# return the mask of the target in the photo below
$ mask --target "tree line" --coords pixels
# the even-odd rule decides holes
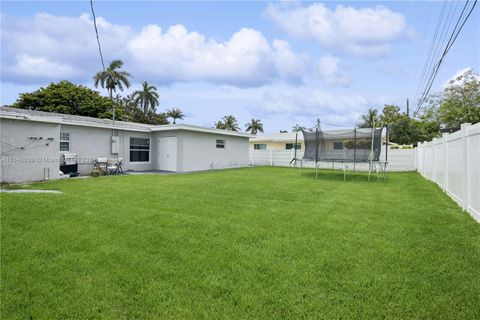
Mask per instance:
[[[128,95],[123,96],[116,91],[123,91],[131,86],[130,80],[132,76],[129,72],[122,70],[123,62],[117,59],[112,61],[107,68],[96,73],[94,77],[94,86],[106,89],[108,93],[108,98],[103,96],[99,92],[82,85],[78,85],[66,80],[50,84],[46,87],[29,93],[21,93],[17,100],[11,107],[92,117],[159,125],[170,124],[169,118],[175,125],[177,120],[185,119],[185,113],[177,106],[158,113],[159,97],[157,87],[145,81],[141,83],[141,88]],[[232,115],[226,115],[214,124],[215,128],[234,131],[240,131],[236,118]],[[263,125],[259,119],[253,119],[245,125],[246,131],[255,134],[263,131]]]
[[[421,141],[428,141],[436,137],[441,136],[442,132],[450,132],[457,131],[460,127],[462,123],[475,123],[480,122],[480,76],[470,69],[456,78],[451,80],[442,92],[437,93],[430,96],[427,101],[427,105],[420,110],[414,116],[401,111],[400,106],[386,104],[381,112],[377,109],[373,108],[368,110],[366,114],[362,115],[357,127],[372,127],[373,123],[378,127],[388,124],[390,135],[390,141],[400,144],[415,144]]]
[[[171,120],[175,125],[177,120],[185,119],[185,115],[179,107],[174,107],[158,114],[159,96],[156,86],[145,81],[141,83],[141,88],[126,96],[120,95],[117,91],[123,91],[131,86],[131,74],[121,69],[123,65],[122,60],[113,60],[105,70],[97,72],[93,78],[95,87],[101,87],[107,90],[109,98],[102,96],[99,92],[68,81],[60,81],[30,93],[22,93],[12,107],[85,116],[143,123],[156,125],[169,124]],[[468,70],[448,84],[442,92],[430,96],[425,107],[420,110],[413,116],[401,111],[400,107],[395,105],[385,105],[381,111],[375,108],[369,109],[367,113],[361,116],[357,127],[367,127],[388,125],[390,129],[390,141],[402,144],[412,144],[440,136],[441,132],[457,130],[463,122],[473,123],[480,122],[480,76],[472,70]],[[215,128],[234,131],[241,131],[237,119],[232,115],[226,115],[213,124]],[[255,134],[263,131],[263,125],[260,119],[253,119],[245,125],[245,131]],[[292,131],[297,132],[304,128],[295,126]]]

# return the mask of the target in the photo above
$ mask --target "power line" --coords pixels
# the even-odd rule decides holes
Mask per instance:
[[[93,5],[93,0],[90,0],[90,4],[93,17],[94,27],[96,35],[96,38],[98,46],[99,53],[101,60],[103,71],[105,71],[105,66],[100,42],[98,32],[96,21],[96,17]]]
[[[414,96],[419,102],[419,94],[424,90],[427,85],[428,81],[428,70],[431,70],[434,66],[434,62],[438,60],[441,54],[441,49],[445,42],[447,35],[448,30],[449,30],[453,20],[458,4],[459,3],[451,2],[444,22],[443,19],[446,8],[446,3],[444,0],[442,7],[440,15],[438,20],[434,36],[432,41],[427,59],[424,66],[417,90]],[[455,3],[455,9],[453,15],[450,14]],[[442,24],[443,26],[441,30],[439,29]]]
[[[418,103],[420,96],[417,94],[422,93],[422,96],[425,91],[426,86],[427,87],[430,80],[431,75],[431,71],[427,74],[427,70],[432,70],[435,68],[435,63],[441,55],[442,49],[445,44],[446,39],[447,35],[447,31],[449,30],[452,23],[452,19],[448,21],[450,17],[450,13],[453,6],[453,2],[452,1],[446,18],[441,32],[436,43],[435,48],[433,52],[432,58],[428,64],[427,68],[425,70],[425,76],[422,81],[417,93],[416,97]],[[432,40],[432,46],[434,43]],[[448,24],[448,29],[447,27]]]
[[[456,24],[452,33],[446,45],[441,57],[438,61],[433,70],[429,81],[427,83],[426,89],[422,95],[414,115],[415,117],[419,111],[421,107],[428,97],[428,95],[433,84],[436,76],[445,57],[456,40],[460,32],[473,11],[478,1],[476,0],[472,6],[466,16],[461,23],[461,20],[465,11],[467,7],[468,1],[465,5]]]
[[[420,78],[418,85],[417,90],[415,93],[414,97],[417,97],[419,94],[424,82],[426,78],[428,68],[427,67],[431,65],[431,61],[432,61],[435,55],[433,52],[437,38],[438,32],[442,23],[446,2],[443,2],[438,21],[437,22],[433,36],[433,38],[429,48],[425,63],[422,69],[423,69]]]
[[[414,113],[414,117],[417,115],[424,102],[425,102],[429,94],[431,88],[437,75],[441,65],[445,57],[455,42],[459,34],[463,28],[466,22],[469,18],[475,7],[477,3],[477,0],[475,0],[472,6],[469,10],[464,19],[463,16],[468,5],[469,1],[467,0],[451,34],[447,43],[440,58],[434,66],[430,74],[429,79],[426,83],[425,88],[418,102],[417,108]]]

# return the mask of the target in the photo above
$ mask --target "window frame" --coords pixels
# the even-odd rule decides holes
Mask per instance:
[[[226,149],[226,140],[224,139],[216,139],[216,149],[224,149],[222,150]]]
[[[71,149],[70,134],[69,132],[60,132],[59,143],[59,151],[62,152],[70,152]],[[62,149],[62,143],[67,143],[68,145],[68,149]],[[64,135],[67,135],[67,139],[66,140]]]
[[[254,143],[254,150],[267,150],[267,144],[265,143]],[[257,148],[257,146],[264,146],[264,148]]]
[[[130,136],[129,139],[129,162],[132,163],[150,163],[151,161],[151,138],[147,137],[142,137]],[[132,150],[132,139],[140,139],[148,141],[148,149],[134,148]],[[132,160],[132,156],[131,152],[133,151],[140,152],[147,152],[148,154],[148,160],[146,161],[136,160]],[[136,144],[136,146],[140,146],[140,144]]]
[[[334,141],[333,144],[333,150],[343,150],[345,145],[343,141]],[[341,144],[341,148],[336,148],[336,144]]]
[[[295,143],[286,143],[285,146],[285,150],[301,150],[301,143],[297,143],[299,142]],[[290,149],[289,146],[289,145],[291,145]]]

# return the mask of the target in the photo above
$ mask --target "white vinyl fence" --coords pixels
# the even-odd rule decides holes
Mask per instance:
[[[461,130],[450,134],[444,134],[441,138],[428,142],[419,143],[416,153],[417,169],[423,177],[436,183],[465,210],[466,210],[480,223],[480,122],[474,125],[466,124],[461,125]]]
[[[254,150],[250,152],[250,164],[256,166],[293,166],[294,164],[289,162],[294,158],[295,150],[276,151],[278,150]],[[387,171],[415,171],[415,149],[388,149],[388,160]],[[364,163],[357,163],[354,169],[361,171],[368,171],[368,164]],[[320,168],[328,168],[332,169],[334,165],[333,163],[329,163],[321,162],[319,165]],[[303,150],[297,150],[297,159],[303,159]],[[311,162],[304,162],[303,167],[313,167],[315,163]],[[385,150],[383,147],[381,154],[381,160],[385,161]],[[342,165],[337,163],[335,168],[341,169]],[[348,164],[349,170],[353,169],[353,164]],[[297,163],[298,167],[301,164]]]

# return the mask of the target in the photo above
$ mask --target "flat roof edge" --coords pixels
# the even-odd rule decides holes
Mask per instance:
[[[255,136],[251,134],[235,131],[231,131],[227,130],[212,128],[198,126],[181,124],[175,125],[165,125],[155,126],[150,128],[152,132],[156,132],[176,130],[182,130],[186,131],[199,132],[215,134],[221,135],[234,136],[246,138],[251,138]]]

